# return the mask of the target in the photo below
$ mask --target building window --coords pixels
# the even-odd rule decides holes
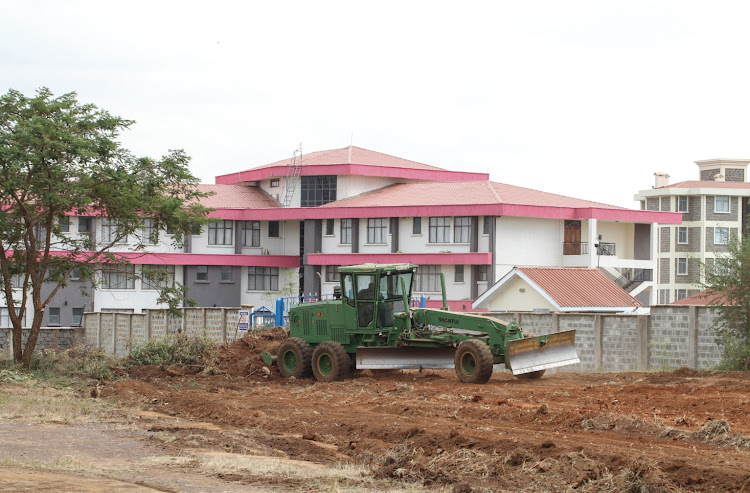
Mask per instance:
[[[276,178],[278,179],[274,179],[270,180],[270,187],[279,187],[280,185],[280,179]]]
[[[75,268],[73,269],[72,269],[69,275],[69,280],[77,281],[80,280],[81,276],[81,269],[79,268]]]
[[[0,307],[0,327],[12,327],[12,324],[9,313],[9,307]],[[26,325],[26,311],[24,311],[24,315],[21,322],[21,325],[24,326]],[[16,307],[16,313],[19,314],[20,312],[20,308]]]
[[[414,217],[413,220],[412,234],[415,235],[420,235],[423,233],[421,232],[422,218],[420,217]]]
[[[135,289],[135,265],[131,264],[125,265],[116,265],[106,264],[102,266],[102,288],[105,289],[115,290],[126,289]]]
[[[26,277],[22,274],[13,274],[11,278],[11,287],[15,289],[21,288],[23,287],[24,277]]]
[[[268,224],[268,236],[271,237],[276,238],[280,237],[280,227],[279,221],[269,221]]]
[[[233,242],[233,221],[229,220],[222,220],[224,221],[213,222],[209,223],[208,234],[208,245],[231,245]]]
[[[278,291],[278,283],[279,271],[278,267],[256,267],[250,266],[248,269],[248,290],[258,290]]]
[[[687,259],[685,258],[678,258],[677,261],[677,274],[680,275],[687,275],[688,271],[687,263]]]
[[[78,219],[78,232],[81,233],[86,233],[91,232],[92,228],[91,227],[91,219],[92,218],[88,217],[79,216]]]
[[[60,307],[50,307],[47,309],[48,313],[48,324],[51,326],[60,326]]]
[[[714,244],[727,244],[729,239],[729,227],[716,227],[714,230]]]
[[[70,230],[70,219],[68,216],[64,216],[59,218],[58,223],[59,227],[62,232],[69,232]]]
[[[198,265],[200,266],[196,266],[196,282],[208,282],[208,267],[204,265]]]
[[[76,327],[80,327],[82,324],[82,319],[84,311],[84,309],[82,308],[72,308],[72,326]]]
[[[688,197],[686,196],[678,196],[677,201],[677,212],[681,212],[686,213],[688,212]]]
[[[326,175],[322,176],[301,176],[301,207],[317,207],[331,202],[336,201],[337,181],[337,176],[333,175]]]
[[[118,240],[117,239],[121,234],[118,230],[117,222],[109,218],[102,218],[102,241],[109,243],[114,242],[116,239],[118,243],[126,243],[127,239],[126,235],[122,235],[124,236]]]
[[[454,224],[454,243],[469,243],[471,234],[471,217],[455,217]]]
[[[715,213],[730,213],[729,197],[727,196],[715,196]]]
[[[156,228],[155,221],[152,219],[148,218],[144,219],[141,227],[142,233],[142,242],[145,244],[155,244],[158,240],[158,232]]]
[[[144,273],[142,270],[142,290],[157,290],[174,286],[175,274],[175,265],[143,265],[142,268],[152,272]]]
[[[480,282],[487,282],[488,280],[488,266],[484,265],[480,265],[478,269],[478,279],[476,279]]]
[[[330,266],[326,266],[326,282],[339,282],[340,278],[338,270],[338,266],[334,266],[328,265]]]
[[[493,218],[489,216],[485,216],[483,222],[483,234],[488,235],[490,234],[491,230],[491,223],[493,219]]]
[[[221,266],[221,282],[232,282],[233,280],[233,267],[231,266]]]
[[[433,265],[424,265],[418,267],[415,279],[415,291],[420,292],[440,292],[439,266]]]
[[[334,234],[334,219],[326,219],[325,231],[325,235],[328,236],[333,236]]]
[[[368,237],[367,244],[383,244],[387,243],[387,218],[369,218],[367,227]]]
[[[191,224],[190,231],[191,229],[191,235],[196,236],[201,235],[203,230],[201,225],[199,224]]]
[[[457,283],[463,283],[464,281],[464,265],[455,265],[454,268],[454,282]]]
[[[678,231],[677,240],[679,244],[687,244],[688,242],[688,236],[687,227],[678,227],[677,229]]]
[[[242,246],[247,246],[256,247],[260,246],[260,221],[244,221],[242,224]]]
[[[687,296],[687,290],[685,289],[677,289],[676,292],[676,300],[680,300],[686,298]]]
[[[353,219],[342,219],[340,227],[341,231],[341,244],[352,244],[352,225]]]
[[[429,243],[450,243],[450,217],[429,217]]]

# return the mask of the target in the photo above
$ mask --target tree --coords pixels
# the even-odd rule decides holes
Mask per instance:
[[[170,228],[176,245],[181,245],[194,224],[206,224],[208,210],[197,202],[204,195],[195,188],[198,181],[188,170],[189,157],[181,150],[173,150],[159,160],[134,156],[117,141],[119,133],[135,123],[113,115],[90,104],[79,104],[75,92],[56,97],[46,88],[40,88],[33,98],[12,89],[0,98],[0,279],[12,326],[14,360],[28,368],[37,340],[45,309],[58,291],[66,285],[73,271],[95,286],[97,282],[96,272],[104,265],[129,263],[112,248],[128,234],[138,240],[133,250],[142,250],[145,244],[153,242],[160,231]],[[104,238],[97,238],[92,234],[65,234],[64,230],[70,216],[99,216],[112,225],[111,234]],[[22,324],[29,296],[34,309],[27,342],[22,349]],[[161,292],[174,309],[179,301],[177,293],[166,289]],[[41,296],[44,283],[53,289],[46,297]],[[13,291],[14,277],[21,290]],[[143,229],[144,219],[149,221],[149,228]]]
[[[719,315],[714,327],[722,337],[724,359],[723,364],[727,369],[742,370],[750,370],[750,235],[740,239],[733,236],[728,243],[728,251],[714,259],[712,264],[703,264],[703,281],[700,285],[705,289],[704,296],[712,298],[708,305],[715,307]]]

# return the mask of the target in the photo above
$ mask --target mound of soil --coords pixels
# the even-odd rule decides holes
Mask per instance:
[[[280,378],[276,371],[271,371],[270,375],[261,369],[268,367],[262,361],[260,357],[262,350],[274,353],[283,340],[289,337],[287,330],[282,327],[276,327],[269,329],[259,330],[251,332],[241,339],[230,344],[221,347],[218,351],[216,364],[223,372],[232,377]]]

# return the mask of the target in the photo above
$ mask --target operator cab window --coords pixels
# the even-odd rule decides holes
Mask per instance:
[[[346,274],[344,277],[344,282],[343,284],[344,290],[342,294],[345,299],[347,303],[353,306],[354,304],[354,298],[352,278],[352,274]]]
[[[357,304],[358,322],[360,327],[369,327],[373,319],[374,309],[374,302],[376,291],[375,283],[376,279],[374,275],[368,275],[358,275],[355,277],[357,292]]]

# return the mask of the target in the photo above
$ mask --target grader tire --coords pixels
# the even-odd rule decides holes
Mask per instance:
[[[456,351],[454,362],[456,373],[460,381],[464,383],[483,384],[489,380],[492,374],[493,368],[493,360],[491,351],[487,344],[479,340],[466,340],[461,343]]]
[[[346,378],[348,376],[350,367],[350,357],[344,348],[340,343],[333,341],[325,341],[317,346],[313,352],[312,361],[312,370],[316,379],[321,382],[332,382]]]
[[[535,371],[516,375],[517,378],[525,380],[540,379],[545,372],[545,370],[537,370],[539,371]]]
[[[289,338],[280,345],[277,354],[277,362],[281,375],[287,378],[291,377],[300,378],[307,378],[311,376],[311,371],[312,351],[310,345],[302,339],[298,338]]]

